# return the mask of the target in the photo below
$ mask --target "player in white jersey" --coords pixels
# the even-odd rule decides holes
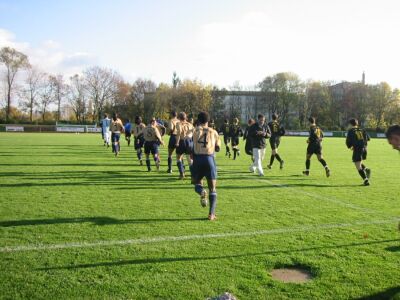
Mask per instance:
[[[218,133],[213,129],[208,127],[209,116],[205,111],[198,114],[197,124],[199,125],[194,129],[193,136],[193,161],[192,174],[195,185],[195,190],[200,196],[200,202],[203,207],[207,206],[207,191],[203,188],[202,179],[206,176],[209,192],[209,201],[210,203],[208,219],[212,221],[216,219],[215,211],[216,207],[217,199],[216,185],[217,181],[217,170],[215,160],[215,152],[220,151],[221,144]]]
[[[110,129],[111,121],[108,117],[108,114],[104,114],[104,117],[101,122],[102,130],[102,135],[104,143],[104,147],[105,146],[109,147],[111,138]]]

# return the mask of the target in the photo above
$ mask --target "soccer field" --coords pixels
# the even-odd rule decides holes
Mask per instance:
[[[166,147],[162,148],[162,166],[160,171],[147,172],[145,166],[139,166],[133,149],[121,139],[121,155],[117,158],[102,145],[100,135],[0,133],[0,297],[4,299],[63,299],[67,298],[120,299],[204,299],[230,292],[239,299],[354,299],[374,296],[380,299],[400,292],[400,242],[397,227],[400,215],[399,189],[400,157],[382,138],[370,141],[367,164],[372,170],[371,186],[365,188],[351,160],[351,153],[340,138],[326,138],[323,144],[324,155],[332,172],[331,177],[326,179],[324,169],[313,156],[310,177],[300,175],[304,167],[306,138],[283,137],[280,152],[286,164],[282,171],[276,161],[272,170],[266,170],[270,152],[268,147],[264,164],[266,177],[261,178],[247,171],[251,160],[244,153],[235,161],[226,158],[223,151],[217,155],[218,175],[217,222],[207,221],[208,208],[202,208],[189,180],[179,181],[176,166],[173,174],[166,174]],[[314,279],[304,284],[284,283],[273,280],[270,273],[274,268],[284,266],[303,266],[311,270]]]

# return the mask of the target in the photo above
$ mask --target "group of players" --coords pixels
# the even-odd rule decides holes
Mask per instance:
[[[133,126],[127,119],[124,125],[115,112],[110,120],[106,113],[101,123],[104,146],[112,146],[112,151],[117,157],[120,151],[120,136],[124,132],[126,141],[130,146],[132,134],[134,139],[134,146],[140,165],[143,165],[143,148],[147,170],[151,171],[150,153],[152,156],[158,171],[160,167],[159,145],[164,145],[163,136],[166,132],[170,136],[168,144],[168,173],[172,173],[172,167],[173,153],[176,152],[176,163],[179,173],[179,178],[183,180],[186,176],[185,156],[195,192],[199,194],[201,206],[206,207],[210,202],[208,220],[216,220],[215,212],[217,200],[216,186],[217,172],[215,160],[215,152],[219,152],[221,146],[219,132],[222,133],[226,151],[225,156],[231,157],[230,146],[232,147],[234,161],[240,154],[239,137],[244,137],[246,154],[251,157],[252,163],[249,169],[253,174],[257,171],[259,176],[264,176],[262,164],[268,139],[271,149],[271,155],[267,168],[271,169],[275,158],[279,163],[282,170],[284,166],[284,162],[278,153],[281,137],[285,135],[285,129],[280,125],[277,114],[273,114],[271,122],[267,124],[264,115],[259,114],[256,120],[250,119],[245,130],[243,132],[236,117],[231,124],[225,119],[223,126],[217,131],[213,120],[209,120],[209,113],[203,112],[198,114],[196,122],[191,121],[184,112],[171,112],[171,117],[166,127],[161,121],[151,118],[146,126],[141,117],[136,116]],[[364,164],[367,157],[367,146],[370,138],[366,131],[359,126],[357,119],[352,119],[348,121],[351,128],[347,131],[346,146],[353,151],[352,159],[358,172],[366,186],[370,184],[371,170]],[[325,170],[326,176],[330,178],[331,172],[322,154],[322,142],[324,135],[315,118],[311,116],[308,120],[310,125],[305,165],[306,169],[302,172],[306,176],[310,176],[311,157],[315,154]],[[394,125],[389,128],[386,134],[388,140],[394,149],[400,150],[400,125]],[[208,191],[203,187],[203,177],[207,179]]]

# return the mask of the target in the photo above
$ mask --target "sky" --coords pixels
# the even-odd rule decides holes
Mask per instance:
[[[367,83],[373,84],[385,81],[394,87],[400,87],[400,61],[399,57],[400,1],[396,0],[231,0],[112,0],[74,0],[52,1],[0,0],[0,47],[11,46],[29,55],[31,63],[47,72],[64,74],[70,76],[90,66],[98,65],[115,69],[129,82],[141,77],[159,82],[170,82],[174,71],[183,79],[188,78],[228,88],[237,82],[245,88],[251,88],[267,76],[275,73],[288,71],[296,73],[305,80],[359,81],[364,70]]]

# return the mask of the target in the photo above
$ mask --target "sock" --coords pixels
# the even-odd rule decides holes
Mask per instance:
[[[177,163],[177,165],[180,175],[183,175],[184,171],[184,169],[183,164],[181,160],[178,160]]]
[[[230,153],[230,149],[229,146],[226,146],[226,153]]]
[[[196,184],[195,187],[195,192],[199,194],[200,196],[203,190],[203,186],[200,184]]]
[[[156,163],[159,161],[158,157],[154,157],[155,164]]]
[[[271,167],[274,161],[275,157],[276,156],[272,155],[271,154],[269,166],[270,165]]]
[[[146,163],[148,170],[151,170],[150,163],[150,159],[146,159]]]
[[[234,155],[234,159],[236,159],[237,151],[237,149],[233,149]]]
[[[359,172],[359,173],[363,180],[364,179],[365,181],[366,177],[366,174],[364,170],[362,169],[357,171]]]
[[[275,157],[281,164],[282,160],[278,153],[277,154],[276,152]]]
[[[320,159],[322,160],[319,160],[323,167],[326,168],[327,166],[327,164],[325,160],[324,159]]]
[[[210,206],[209,213],[211,214],[215,214],[216,205],[217,201],[217,193],[215,192],[211,192],[209,195],[209,200]]]
[[[189,168],[190,172],[192,178],[193,176],[193,164],[191,164],[190,166],[189,164]]]
[[[168,157],[168,170],[171,170],[172,168],[172,158],[170,157]]]
[[[138,151],[137,149],[137,154],[138,160],[142,160],[142,152],[140,148]]]
[[[361,167],[364,171],[366,168],[367,167],[363,164],[361,164]]]
[[[309,171],[310,170],[310,166],[311,162],[310,159],[307,159],[306,162],[306,171]]]

